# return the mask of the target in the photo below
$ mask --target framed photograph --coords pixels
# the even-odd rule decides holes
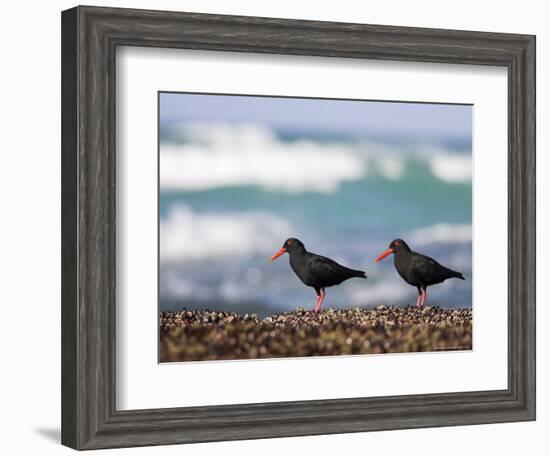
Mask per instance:
[[[76,450],[535,420],[535,36],[91,7],[78,7],[62,12],[62,443]]]

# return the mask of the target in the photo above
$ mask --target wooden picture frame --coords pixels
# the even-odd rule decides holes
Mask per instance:
[[[78,7],[62,12],[62,443],[76,449],[89,449],[307,435],[535,420],[535,36],[323,22],[92,7]],[[353,58],[502,66],[508,69],[509,142],[508,147],[508,252],[508,388],[503,390],[365,398],[120,411],[115,407],[115,288],[116,284],[115,257],[115,51],[118,45]]]

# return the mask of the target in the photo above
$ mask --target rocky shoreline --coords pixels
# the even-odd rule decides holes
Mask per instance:
[[[470,350],[472,346],[472,309],[444,309],[437,307],[391,307],[381,306],[374,309],[326,309],[316,314],[310,310],[299,309],[295,311],[273,315],[261,320],[254,314],[239,315],[233,312],[221,312],[205,310],[182,310],[178,312],[161,312],[160,317],[160,361],[163,362],[321,356],[461,350]]]

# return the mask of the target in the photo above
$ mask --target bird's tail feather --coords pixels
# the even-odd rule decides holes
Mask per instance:
[[[463,275],[461,272],[453,271],[452,271],[454,275],[454,277],[459,278],[457,279],[465,280],[464,276]]]
[[[356,270],[352,270],[352,273],[353,271],[355,277],[367,279],[367,275],[365,271]]]

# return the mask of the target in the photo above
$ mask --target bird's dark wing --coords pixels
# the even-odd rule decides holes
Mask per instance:
[[[456,277],[457,273],[445,267],[432,258],[422,254],[417,253],[413,253],[411,261],[411,270],[418,281],[426,285],[437,284],[451,277]]]
[[[364,272],[351,269],[341,265],[329,258],[320,255],[310,254],[307,260],[308,269],[318,282],[324,286],[336,285],[347,279],[354,277],[366,277]]]

